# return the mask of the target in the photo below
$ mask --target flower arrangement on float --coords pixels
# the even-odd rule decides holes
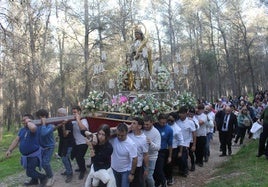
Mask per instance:
[[[172,111],[173,111],[173,106],[168,103],[168,102],[163,101],[159,104],[158,109],[159,113],[166,113]]]
[[[97,111],[107,111],[108,109],[109,102],[108,101],[105,97],[104,94],[104,92],[100,91],[92,90],[94,91],[90,91],[88,97],[81,102],[81,104],[83,108],[86,112],[91,112],[93,113]]]
[[[138,95],[132,98],[122,95],[114,96],[111,100],[105,99],[105,93],[101,91],[94,91],[89,92],[88,97],[81,102],[81,104],[84,110],[83,112],[89,112],[94,113],[98,111],[105,111],[121,113],[130,114],[133,116],[139,116],[141,117],[145,115],[150,115],[155,118],[158,114],[163,113],[167,113],[174,110],[174,108],[180,108],[181,106],[185,106],[189,107],[191,106],[195,106],[197,102],[195,98],[191,93],[187,92],[183,92],[182,94],[178,95],[176,99],[167,101],[159,101],[154,95],[149,93]]]
[[[175,106],[173,107],[179,108],[183,106],[185,106],[189,108],[190,107],[195,107],[197,103],[197,101],[193,95],[189,92],[183,92],[183,93],[178,95],[177,97],[177,101],[176,99],[173,104]]]
[[[109,107],[108,111],[112,112],[127,113],[132,113],[130,112],[131,108],[130,110],[130,105],[128,97],[123,95],[119,95],[117,96],[113,96],[112,101],[111,99],[111,104],[107,107]]]
[[[154,116],[155,115],[159,112],[160,104],[154,96],[155,95],[150,94],[146,94],[138,96],[134,99],[130,103],[131,114],[134,116],[139,116],[150,115]]]

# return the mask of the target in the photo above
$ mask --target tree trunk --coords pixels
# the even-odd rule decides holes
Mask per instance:
[[[216,71],[214,75],[216,75],[216,79],[215,81],[211,81],[210,88],[210,92],[211,92],[210,96],[212,103],[213,101],[213,100],[216,96],[218,97],[221,92],[221,81],[220,76],[219,65],[217,55],[216,46],[214,40],[214,30],[212,20],[211,3],[210,1],[209,8],[209,16],[208,14],[210,29],[210,41],[211,47],[210,45],[210,50],[213,51],[214,59],[215,63]],[[218,83],[218,93],[219,94],[215,95],[216,94],[213,90],[214,87],[213,82],[215,85],[215,87]]]
[[[88,0],[84,0],[84,6],[85,12],[84,17],[85,23],[84,21],[85,29],[85,34],[84,39],[85,37],[84,46],[84,76],[83,74],[85,87],[84,94],[84,98],[86,98],[89,92],[89,80],[88,76],[89,72],[89,67],[88,63],[89,59],[89,15]]]
[[[98,28],[97,31],[98,29],[99,44],[98,42],[99,46],[99,58],[101,63],[103,61],[102,57],[103,49],[103,40],[102,33],[103,27],[102,29],[103,25],[101,24],[103,24],[101,20],[100,21],[101,16],[100,3],[97,3],[98,11],[97,19],[98,23]]]
[[[2,142],[3,134],[3,120],[4,112],[3,108],[4,110],[3,104],[4,106],[3,97],[3,75],[2,70],[3,72],[3,68],[4,67],[0,66],[0,142]]]
[[[60,84],[61,94],[61,106],[65,106],[66,103],[65,102],[66,95],[65,94],[65,79],[64,66],[64,62],[63,58],[64,54],[64,49],[65,39],[64,41],[65,36],[65,32],[63,30],[62,35],[63,36],[58,35],[59,54],[60,75],[60,79],[61,85]]]
[[[36,52],[35,39],[34,32],[33,19],[32,17],[30,4],[28,1],[27,6],[28,24],[29,33],[30,43],[30,60],[26,59],[28,66],[28,76],[27,74],[28,81],[28,85],[27,83],[28,91],[26,107],[28,113],[32,111],[32,108],[35,108],[36,100],[36,94],[35,96],[36,91],[34,88],[36,77],[37,79],[36,73],[40,71],[37,70],[38,66],[36,64]]]
[[[197,62],[196,64],[197,58],[196,51],[194,46],[195,46],[193,39],[193,36],[191,36],[196,34],[193,34],[193,32],[191,28],[191,27],[190,25],[189,31],[190,47],[192,55],[191,56],[191,61],[193,65],[193,73],[194,71],[193,76],[194,74],[193,78],[195,83],[195,85],[193,85],[193,88],[195,93],[199,93],[200,88],[199,87],[200,83],[199,85],[199,80],[197,68]]]
[[[167,14],[168,20],[168,29],[169,33],[168,38],[169,36],[170,53],[170,64],[167,64],[170,66],[171,64],[172,72],[174,72],[174,62],[176,50],[175,49],[175,37],[173,25],[172,13],[171,0],[168,0],[168,6],[167,4],[168,8],[167,12],[168,16]],[[175,84],[176,77],[174,73],[172,73],[172,79],[174,82]],[[176,84],[173,85],[175,86],[174,89],[177,90],[178,90],[178,85]]]
[[[232,87],[233,93],[234,91],[233,95],[237,95],[238,91],[237,82],[235,77],[235,73],[233,64],[231,62],[230,57],[229,50],[227,46],[227,42],[226,37],[224,31],[221,30],[222,36],[224,43],[224,47],[226,58],[227,67],[228,71],[229,74],[231,79],[230,80]]]
[[[159,60],[161,64],[162,62],[162,47],[161,43],[160,32],[158,27],[156,23],[155,25],[157,37],[158,48],[159,54]]]
[[[201,21],[200,18],[199,14],[197,12],[196,16],[198,23],[197,31],[195,32],[196,34],[196,47],[199,64],[199,68],[200,78],[200,83],[201,87],[200,94],[199,98],[204,97],[206,98],[206,87],[207,81],[205,72],[204,67],[204,60],[202,56],[204,51],[203,40],[203,26]]]
[[[221,24],[219,20],[220,18],[216,18],[219,19],[217,20],[222,39],[223,39],[223,44],[225,53],[225,57],[227,65],[228,74],[230,75],[230,81],[232,86],[231,87],[233,91],[233,95],[237,95],[238,91],[237,82],[235,76],[234,66],[231,61],[230,56],[229,50],[227,44],[227,40],[225,32],[221,26]]]

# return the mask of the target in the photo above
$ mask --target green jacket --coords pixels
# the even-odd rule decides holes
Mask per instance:
[[[266,107],[262,113],[260,117],[261,120],[263,120],[263,124],[267,124],[268,126],[268,107]]]

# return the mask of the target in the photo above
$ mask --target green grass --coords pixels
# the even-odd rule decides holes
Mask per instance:
[[[4,178],[10,175],[18,173],[22,171],[23,169],[20,165],[20,154],[17,148],[12,152],[12,156],[10,158],[6,158],[5,154],[9,146],[13,140],[17,135],[17,134],[16,130],[10,130],[8,133],[4,128],[3,138],[1,142],[0,143],[0,181]]]
[[[265,157],[257,158],[256,155],[258,147],[258,140],[250,142],[246,145],[241,148],[237,154],[233,156],[230,160],[222,165],[214,175],[214,180],[207,184],[206,187],[224,187],[228,186],[233,187],[268,187],[268,161]]]

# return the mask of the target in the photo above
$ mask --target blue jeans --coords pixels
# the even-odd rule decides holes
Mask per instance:
[[[113,169],[114,176],[116,181],[116,186],[119,187],[129,187],[129,182],[128,177],[130,173],[130,171],[120,172],[118,172]]]
[[[72,167],[70,159],[71,151],[72,151],[72,147],[68,147],[67,150],[67,152],[65,156],[61,156],[63,157],[61,158],[63,163],[66,170],[65,173],[66,171],[66,175],[71,175],[73,174]]]
[[[42,166],[45,171],[47,177],[50,178],[53,176],[53,175],[50,163],[54,150],[54,147],[50,148],[46,148],[42,150]]]
[[[148,173],[146,180],[145,178],[146,182],[146,186],[149,187],[155,187],[155,182],[153,176],[153,175],[155,168],[156,163],[156,159],[152,159],[154,160],[149,160]]]
[[[210,156],[210,143],[213,138],[213,133],[209,132],[210,133],[207,133],[206,139],[206,143],[205,150],[206,148],[205,157],[206,158]]]
[[[27,163],[26,174],[29,178],[30,177],[34,180],[42,179],[46,177],[44,174],[39,173],[36,169],[36,167],[39,167],[39,161],[38,157],[28,157],[27,159]]]

